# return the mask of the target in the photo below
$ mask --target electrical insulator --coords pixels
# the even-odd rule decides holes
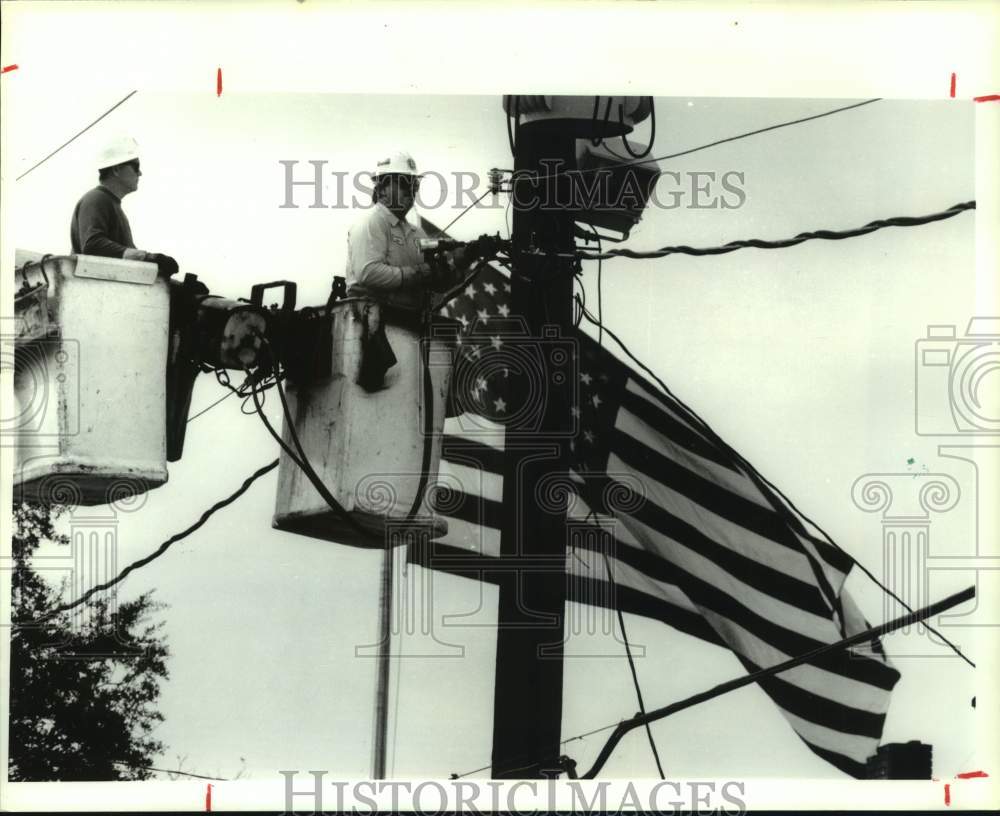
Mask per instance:
[[[503,177],[502,171],[496,168],[491,168],[488,172],[488,178],[489,188],[495,200],[501,188]]]

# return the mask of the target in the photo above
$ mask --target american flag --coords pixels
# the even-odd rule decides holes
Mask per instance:
[[[854,562],[811,527],[755,470],[682,403],[635,372],[582,332],[574,329],[576,389],[570,407],[573,432],[565,440],[571,490],[567,495],[567,599],[649,617],[732,651],[750,673],[864,630],[868,625],[842,586]],[[509,384],[518,377],[532,377],[531,365],[519,365],[510,350],[525,328],[510,312],[510,283],[498,269],[489,267],[441,312],[463,324],[453,382],[451,415],[445,426],[436,510],[449,521],[449,534],[411,556],[430,567],[489,580],[488,566],[500,553],[505,438],[518,414],[523,422],[531,406],[511,404]],[[838,652],[758,682],[809,749],[847,774],[863,779],[866,759],[877,751],[891,691],[900,676],[875,643],[872,648]]]

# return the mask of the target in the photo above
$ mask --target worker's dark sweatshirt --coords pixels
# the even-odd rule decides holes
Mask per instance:
[[[71,223],[71,244],[74,253],[117,258],[122,258],[126,249],[135,249],[129,222],[121,207],[120,199],[104,186],[99,185],[85,194],[77,204],[73,212]]]

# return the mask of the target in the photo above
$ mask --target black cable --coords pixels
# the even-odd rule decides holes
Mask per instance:
[[[620,629],[622,634],[634,686],[637,696],[640,713],[645,716],[646,712],[639,681],[626,630],[624,618],[620,605],[616,601],[615,606]],[[651,750],[661,779],[665,779],[664,773],[655,741],[652,732],[650,724],[646,722],[646,731]],[[609,583],[613,595],[617,600],[617,589],[607,552],[602,552]]]
[[[610,115],[613,97],[609,96],[606,103],[604,117],[601,123],[600,134],[603,134],[610,119]],[[600,96],[596,95],[594,101],[594,109],[592,115],[592,124],[597,131],[598,118],[597,120],[600,101]],[[592,146],[597,147],[601,145],[604,141],[604,135],[600,135],[590,139]]]
[[[680,157],[723,144],[774,130],[799,124],[829,116],[878,102],[882,98],[873,98],[868,100],[827,111],[822,113],[785,122],[714,141],[700,146],[675,153],[650,159],[635,160],[624,163],[618,166],[622,168],[648,162],[658,162]],[[559,171],[546,175],[532,176],[532,181],[540,181],[556,177],[569,171]],[[595,167],[588,170],[571,171],[580,174],[600,171],[602,167]]]
[[[664,247],[660,249],[644,252],[622,248],[597,253],[577,252],[575,256],[582,260],[605,260],[620,257],[632,259],[655,259],[674,254],[682,254],[694,256],[722,255],[744,248],[779,249],[794,246],[810,240],[840,240],[865,235],[889,227],[909,227],[922,225],[951,218],[965,211],[977,209],[974,200],[955,205],[943,211],[924,216],[910,217],[903,216],[877,220],[858,228],[840,231],[820,230],[801,233],[793,238],[773,241],[754,239],[734,241],[721,246],[705,248],[695,248],[685,245]]]
[[[421,470],[414,501],[405,519],[407,523],[415,518],[423,502],[427,484],[429,479],[434,437],[434,411],[433,388],[429,362],[430,352],[432,311],[426,311],[424,315],[422,336],[419,340],[420,348],[420,359],[422,371],[424,423],[424,440]]]
[[[223,396],[195,414],[187,419],[186,422],[189,423],[200,416],[206,413],[238,391],[232,390],[234,391],[227,391]]]
[[[512,116],[507,114],[506,119],[507,130],[509,145],[512,157],[516,157],[515,140],[511,122]],[[518,107],[518,96],[511,96],[512,104],[514,108],[513,118],[517,118],[519,116]]]
[[[641,161],[651,152],[654,145],[656,125],[654,99],[648,96],[650,106],[651,128],[649,141],[645,149],[640,154],[633,151],[624,133],[622,134],[621,139],[626,151],[631,158]],[[618,107],[619,115],[619,122],[624,126],[624,105],[620,103]]]
[[[85,592],[81,597],[67,604],[60,605],[42,618],[28,622],[15,623],[12,628],[16,629],[31,625],[41,624],[57,615],[70,610],[84,603],[97,593],[110,588],[121,582],[129,573],[146,565],[161,556],[174,544],[196,531],[208,521],[214,513],[232,503],[246,492],[255,480],[277,467],[279,461],[276,459],[270,463],[260,468],[248,477],[236,491],[226,498],[217,502],[202,513],[198,520],[188,528],[164,541],[153,553],[130,564],[113,579],[93,587]]]
[[[580,296],[580,301],[585,307],[586,301],[586,291],[580,274],[574,274],[574,282],[579,285],[579,292],[574,294],[574,299]],[[574,320],[574,328],[578,328],[583,318],[582,310],[578,310]]]
[[[309,461],[296,431],[282,386],[280,384],[280,377],[276,377],[275,382],[283,410],[289,434],[296,449],[302,458],[299,458],[276,431],[267,419],[257,398],[257,389],[253,386],[251,393],[258,414],[268,431],[286,454],[303,472],[329,507],[354,530],[365,537],[371,537],[372,533],[364,529],[335,498],[320,478]]]
[[[603,302],[602,279],[602,268],[603,262],[599,257],[598,262],[597,284],[598,316],[599,321],[603,321]],[[598,255],[603,254],[603,246],[600,234],[591,222],[589,225],[595,237],[598,247]],[[598,343],[603,346],[603,325],[598,325]]]
[[[667,396],[676,403],[699,428],[720,448],[772,490],[788,507],[793,513],[816,529],[831,546],[848,556],[855,565],[876,585],[885,593],[899,603],[910,613],[915,612],[907,603],[875,577],[871,571],[843,549],[824,529],[803,512],[776,486],[760,473],[757,468],[723,439],[689,406],[669,389],[660,377],[633,354],[626,344],[611,329],[604,327],[606,331],[632,361],[656,382]],[[962,653],[960,648],[939,632],[926,621],[922,621],[922,625],[948,645],[957,655],[975,669],[976,664]],[[581,305],[584,316],[593,324],[597,324],[596,318]]]
[[[491,194],[491,192],[488,188],[487,191],[467,207],[448,224],[441,232],[446,233],[448,229],[452,226],[463,216],[487,196]]]
[[[263,405],[259,399],[255,383],[251,388],[250,398],[253,402],[257,416],[260,418],[266,429],[279,446],[290,459],[305,472],[307,468],[305,464],[299,458],[294,451],[283,439],[273,427],[263,411]]]
[[[50,158],[55,155],[103,119],[137,93],[139,90],[134,90],[127,95],[92,122],[30,168],[15,179],[15,181],[19,181]]]
[[[835,642],[824,645],[771,666],[722,683],[679,701],[657,709],[646,715],[640,715],[620,723],[601,750],[591,769],[580,778],[587,779],[595,778],[623,736],[639,725],[664,718],[680,711],[717,698],[725,694],[796,667],[810,663],[822,656],[847,649],[864,641],[870,641],[953,608],[976,596],[975,587],[970,587],[925,608]]]

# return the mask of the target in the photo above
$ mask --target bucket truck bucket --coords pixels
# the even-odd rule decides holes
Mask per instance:
[[[294,451],[296,438],[311,468],[351,519],[346,519],[326,502],[304,471],[285,452],[281,455],[273,526],[278,529],[355,546],[382,548],[388,531],[410,526],[433,537],[447,533],[447,522],[433,514],[428,503],[436,485],[457,322],[438,317],[422,331],[419,316],[366,299],[350,299],[331,307],[328,336],[321,342],[329,343],[329,369],[307,382],[289,382],[287,390],[292,424],[284,426],[283,439]]]
[[[14,401],[13,414],[4,413],[0,427],[0,446],[14,448],[14,500],[75,505],[101,505],[142,493],[167,482],[165,435],[165,379],[170,301],[167,281],[157,275],[156,264],[89,256],[45,256],[18,250],[15,257],[17,289],[14,323],[3,327],[2,340],[5,368],[9,361],[13,370]]]

